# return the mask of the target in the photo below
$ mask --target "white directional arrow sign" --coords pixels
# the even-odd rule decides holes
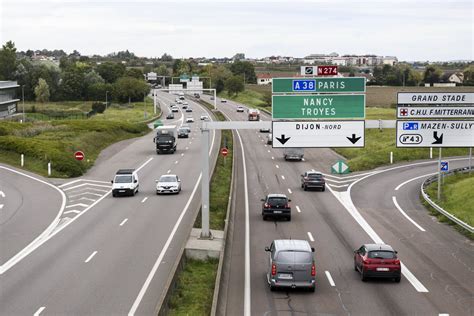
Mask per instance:
[[[364,147],[365,140],[364,133],[364,121],[274,121],[272,123],[272,148],[291,148],[300,147],[304,148],[327,147]]]
[[[441,121],[435,120],[430,121],[428,120],[408,120],[406,121],[397,121],[397,147],[474,147],[474,121],[470,120],[458,120],[460,121],[448,120]]]

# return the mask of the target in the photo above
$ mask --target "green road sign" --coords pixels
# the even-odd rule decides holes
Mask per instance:
[[[335,163],[335,164],[331,166],[331,173],[336,174],[346,174],[350,173],[350,171],[348,165],[342,160],[340,160]]]
[[[327,94],[325,95],[272,95],[272,114],[274,119],[341,119],[352,118],[365,119],[365,95],[361,94],[346,95],[338,94]]]
[[[352,77],[336,78],[332,78],[273,78],[272,83],[272,92],[275,93],[343,93],[348,92],[352,93],[355,92],[366,93],[365,77]]]

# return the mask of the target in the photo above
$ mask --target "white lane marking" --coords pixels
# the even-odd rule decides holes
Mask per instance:
[[[327,183],[328,182],[340,183],[338,184],[342,183],[355,181],[355,179],[352,179],[340,180],[326,179]]]
[[[0,197],[1,195],[4,199],[5,197],[5,193],[2,191],[0,191]]]
[[[440,313],[439,316],[449,316],[449,313]]]
[[[2,204],[0,204],[0,210],[3,209],[4,205]]]
[[[89,183],[85,183],[71,187],[69,187],[65,189],[63,189],[63,191],[67,191],[75,189],[80,187],[89,186],[94,186],[110,188],[112,186],[110,185],[105,185]]]
[[[281,177],[284,181],[285,179],[285,178],[282,174]]]
[[[355,206],[350,196],[350,192],[353,185],[363,179],[363,178],[353,183],[349,186],[348,191],[341,192],[332,190],[328,185],[328,188],[330,191],[339,201],[346,209],[349,213],[369,236],[375,243],[384,243],[383,241],[373,229],[362,216]],[[401,261],[402,269],[402,273],[412,285],[419,292],[429,292],[421,283],[409,270]]]
[[[181,153],[181,156],[184,156],[184,153]]]
[[[68,201],[71,203],[74,203],[81,200],[87,200],[93,202],[96,200],[94,199],[87,198],[85,197],[81,197],[81,198],[73,200]]]
[[[427,174],[413,178],[410,179],[398,185],[395,189],[396,191],[398,190],[404,185],[412,181],[422,178],[427,177],[438,173],[430,173],[428,174]]]
[[[192,144],[192,141],[190,141],[189,144]]]
[[[88,263],[97,253],[97,251],[94,251],[85,261],[85,263]]]
[[[71,181],[58,186],[60,188],[70,185],[74,183],[76,183],[82,181],[82,179],[78,179],[78,180]]]
[[[109,191],[107,190],[106,190],[95,188],[86,188],[88,187],[77,190],[74,190],[70,192],[73,193],[77,193],[87,191],[96,191],[105,193]],[[110,189],[111,187],[112,186],[107,187]],[[100,196],[102,196],[101,194]]]
[[[277,169],[279,169],[279,165],[275,165]]]
[[[267,147],[269,145],[266,144],[263,146]]]
[[[123,226],[128,220],[128,218],[125,218],[120,224],[119,226]]]
[[[178,161],[175,161],[175,164],[178,164]]]
[[[288,188],[288,191],[291,195],[292,193],[292,192],[290,188]]]
[[[406,218],[414,225],[420,230],[424,232],[426,230],[423,228],[407,215],[399,205],[395,196],[392,196],[392,200],[397,209],[402,213],[402,215]]]
[[[185,147],[185,150],[188,150],[189,148],[190,147]]]
[[[197,188],[201,181],[202,176],[202,172],[198,178],[189,199],[175,225],[161,252],[148,276],[132,306],[128,314],[129,316],[134,315],[148,288],[158,268],[161,263],[166,252],[186,212],[196,192]],[[215,140],[215,131],[213,131],[213,136],[212,140],[208,154],[211,155],[213,148]]]
[[[271,159],[274,160],[274,157],[272,155]]]
[[[149,197],[145,197],[141,202],[142,203],[144,203],[148,198]]]
[[[322,173],[325,177],[334,178],[342,180],[352,178],[356,178],[361,177],[366,175],[370,175],[377,172],[373,171],[372,172],[368,172],[359,174],[344,176],[337,176],[330,174]]]
[[[313,235],[312,236],[311,232],[307,232],[307,234],[311,242],[314,242],[315,241]]]
[[[66,208],[69,208],[78,206],[82,207],[86,207],[89,205],[81,203],[78,203],[76,204],[66,206]]]
[[[71,195],[67,196],[71,198],[83,195],[94,195],[100,197],[103,195],[95,193],[87,192],[82,193],[73,195]],[[108,191],[103,191],[106,192]]]
[[[66,196],[62,190],[55,186],[49,183],[26,174],[0,165],[0,169],[4,169],[14,173],[16,173],[26,177],[47,185],[53,188],[59,192],[62,198],[61,206],[59,211],[55,218],[47,228],[37,237],[29,244],[14,256],[11,258],[0,267],[0,276],[4,273],[38,247],[44,242],[40,240],[48,240],[47,236],[53,231],[60,221],[60,217],[64,210],[66,203]]]
[[[168,175],[171,171],[171,170],[170,168],[167,172]]]
[[[63,213],[64,214],[68,214],[73,213],[78,214],[81,212],[77,210],[71,210]]]
[[[39,308],[34,314],[34,316],[38,316],[42,313],[41,312],[47,307],[43,306]]]
[[[74,183],[81,182],[91,182],[98,183],[109,184],[109,182],[107,181],[94,180],[84,179],[79,179],[77,180],[76,180],[57,186],[61,188],[65,187]]]
[[[325,271],[326,276],[331,286],[334,287],[335,285],[335,283],[329,271]]]
[[[301,213],[301,210],[299,206],[296,206],[296,209],[298,213]]]
[[[156,261],[145,281],[128,314],[129,315],[134,315],[148,288],[158,268],[161,263],[166,252],[181,222],[184,217],[200,183],[202,175],[202,172],[196,182],[193,190],[190,197],[187,202],[172,230]]]
[[[305,158],[303,158],[300,160],[304,162],[305,160]]]
[[[270,153],[272,151],[269,150],[266,152]]]
[[[152,160],[153,160],[153,157],[150,158],[138,168],[137,167],[136,172],[138,172],[140,170],[145,166]]]
[[[329,184],[329,183],[326,185],[337,188],[348,187],[349,185],[350,184],[341,185],[337,185]]]

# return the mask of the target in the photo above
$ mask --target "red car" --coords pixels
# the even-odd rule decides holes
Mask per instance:
[[[397,252],[390,245],[382,244],[364,244],[358,249],[354,251],[354,270],[360,272],[362,281],[366,281],[368,277],[383,278],[389,278],[394,279],[395,282],[400,282],[401,278],[401,268],[400,261],[397,256]]]

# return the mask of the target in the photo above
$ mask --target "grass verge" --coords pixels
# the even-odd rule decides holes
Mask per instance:
[[[215,281],[218,267],[218,260],[214,259],[209,259],[205,261],[201,261],[186,259],[183,270],[179,274],[178,280],[169,302],[169,315],[209,315],[211,311]],[[233,143],[232,132],[229,130],[222,130],[221,144],[221,148],[227,146],[228,150],[228,154],[225,158],[219,154],[210,184],[210,228],[217,230],[224,230],[232,173],[233,151]],[[223,114],[217,111],[213,113],[220,122],[226,120]],[[201,227],[201,216],[199,212],[193,227]],[[201,100],[196,100],[201,104],[212,110],[213,106]]]
[[[205,261],[201,261],[188,259],[185,264],[183,271],[179,275],[176,288],[170,300],[169,304],[170,308],[169,315],[184,315],[209,315],[211,310],[213,298],[214,285],[215,281],[218,264],[218,259],[210,259]]]
[[[229,99],[249,106],[257,108],[265,107],[265,103],[263,100],[263,94],[259,93],[259,92],[247,89],[245,91],[241,92],[236,96],[234,95],[230,96],[227,92],[228,91],[224,91],[219,94],[219,97]]]
[[[472,193],[474,186],[474,174],[459,173],[444,178],[444,184],[442,184],[441,199],[437,201],[437,182],[432,183],[426,188],[426,192],[434,202],[448,212],[469,225],[474,226],[474,196]],[[461,232],[471,239],[474,239],[474,234],[470,233],[438,212],[430,206],[421,198],[425,205],[428,205],[431,213],[437,217],[440,222],[445,222],[455,226],[457,230]]]

